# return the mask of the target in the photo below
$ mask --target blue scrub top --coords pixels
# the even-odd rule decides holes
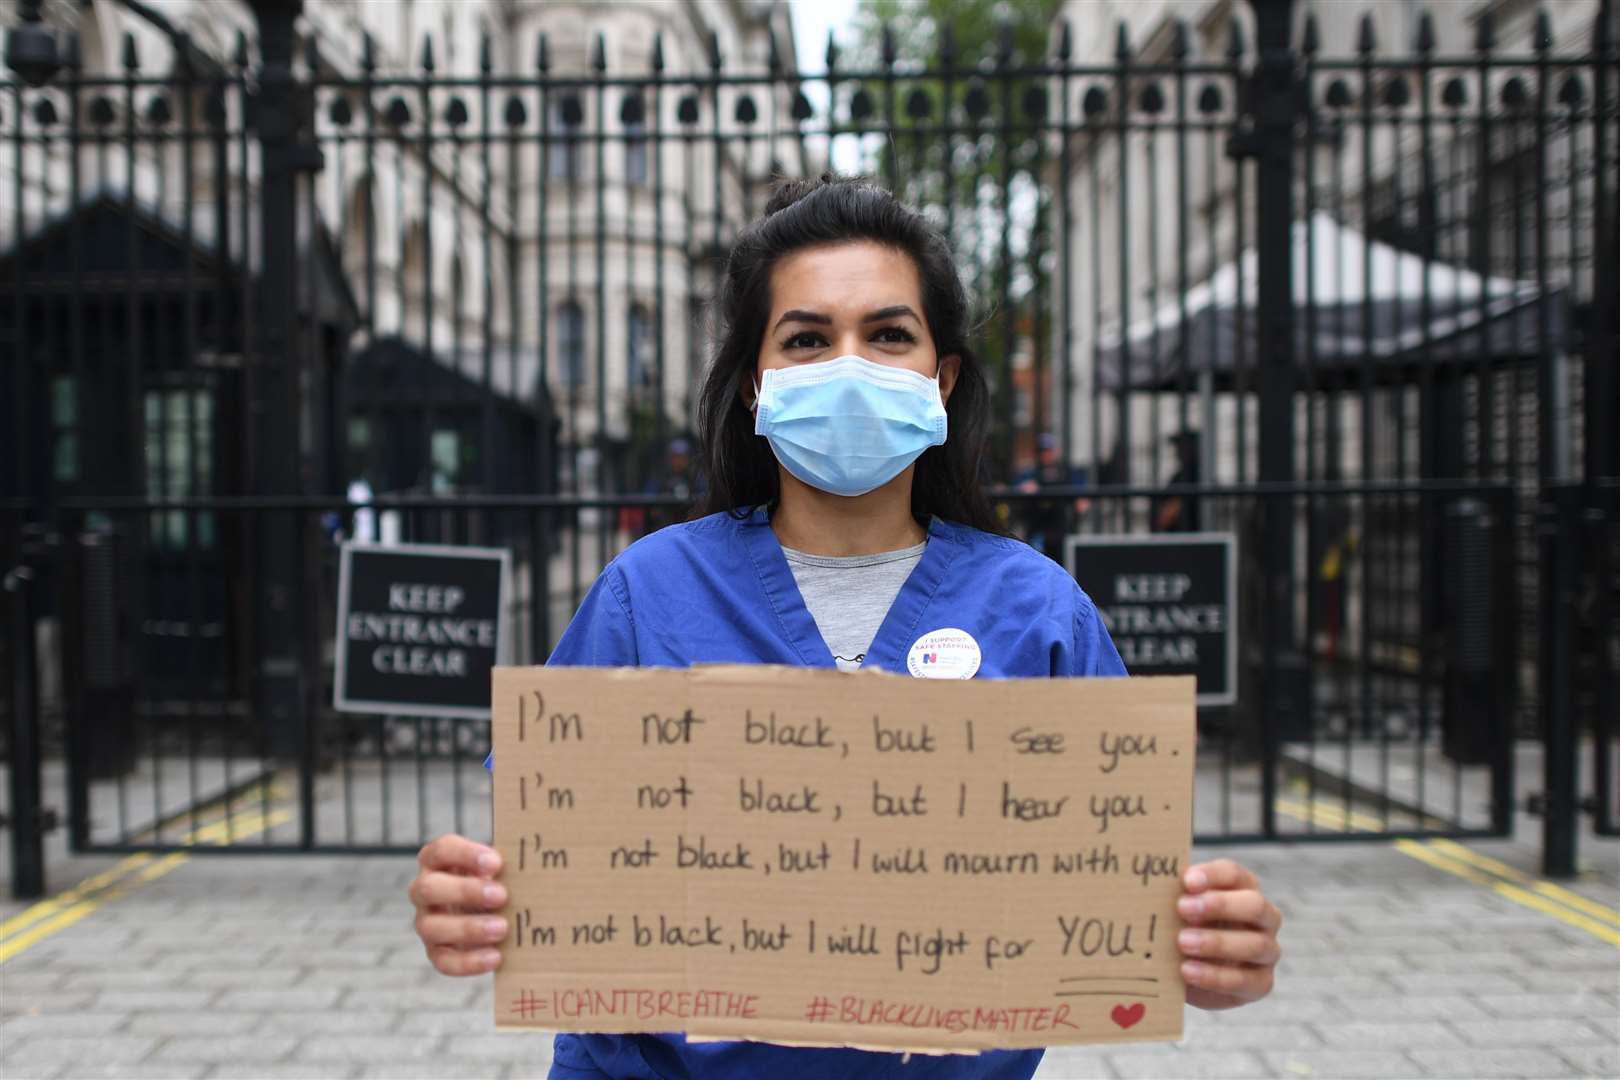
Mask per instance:
[[[682,666],[711,662],[763,663],[832,668],[835,663],[800,593],[763,507],[741,518],[724,513],[665,528],[629,546],[596,580],[547,663],[570,666]],[[909,648],[921,635],[945,628],[963,629],[977,641],[983,654],[977,678],[1125,675],[1125,668],[1090,599],[1058,565],[1021,542],[934,518],[924,554],[897,596],[868,651],[863,666],[903,673]],[[908,1080],[1027,1080],[1038,1066],[1042,1051],[1000,1051],[971,1056],[910,1056],[843,1049],[792,1048],[756,1043],[687,1043],[681,1033],[653,1035],[558,1034],[552,1078],[772,1078],[814,1080],[855,1077],[893,1077]]]

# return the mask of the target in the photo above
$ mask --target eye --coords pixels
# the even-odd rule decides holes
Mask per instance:
[[[904,327],[899,326],[883,327],[875,334],[876,339],[888,343],[907,344],[916,342],[916,336]]]
[[[793,335],[782,344],[783,349],[808,348],[822,347],[825,342],[821,335],[815,332],[805,331]]]

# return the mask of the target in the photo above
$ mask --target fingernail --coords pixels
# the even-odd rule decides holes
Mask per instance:
[[[499,965],[501,958],[501,954],[495,950],[487,950],[479,952],[478,961],[479,966],[486,970],[492,970]]]
[[[1207,887],[1208,883],[1208,879],[1206,873],[1201,869],[1194,868],[1189,871],[1186,876],[1186,885],[1189,889],[1200,890]]]
[[[1203,899],[1197,897],[1183,896],[1178,901],[1178,910],[1183,916],[1191,918],[1202,915],[1205,905]]]
[[[484,920],[482,926],[487,937],[497,940],[504,938],[506,934],[506,921],[501,918],[492,918]]]
[[[1183,930],[1178,935],[1178,944],[1184,951],[1197,951],[1203,943],[1204,937],[1200,932],[1191,930]]]
[[[487,905],[492,907],[499,906],[505,901],[505,889],[497,884],[486,884],[483,889],[483,898]]]
[[[483,853],[478,860],[478,866],[481,872],[487,874],[493,874],[499,870],[500,865],[500,861],[498,856],[492,853]]]

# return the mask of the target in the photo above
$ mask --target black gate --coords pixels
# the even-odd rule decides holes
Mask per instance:
[[[869,170],[946,230],[980,310],[997,411],[990,457],[1005,526],[1057,558],[1070,536],[1200,531],[1233,536],[1238,554],[1238,672],[1231,702],[1200,710],[1199,840],[1505,835],[1514,815],[1515,746],[1543,741],[1549,868],[1571,870],[1581,740],[1595,739],[1598,827],[1616,828],[1616,375],[1616,54],[1608,0],[1564,43],[1543,14],[1497,30],[1489,4],[1466,25],[1422,17],[1382,44],[1375,15],[1262,0],[1191,26],[1056,27],[1035,47],[1009,29],[971,46],[926,23],[798,72],[767,17],[744,58],[723,56],[720,35],[648,33],[645,56],[625,57],[567,27],[460,53],[430,39],[409,59],[360,40],[296,39],[297,0],[261,0],[258,41],[212,52],[172,30],[163,57],[74,50],[24,2],[9,54],[20,79],[0,86],[0,149],[12,162],[0,223],[0,370],[6,390],[0,565],[7,570],[6,721],[16,890],[42,889],[38,836],[58,800],[76,850],[411,851],[436,832],[488,830],[487,721],[350,715],[331,708],[337,544],[343,537],[499,546],[512,553],[514,660],[541,663],[599,568],[633,538],[682,517],[693,490],[693,391],[714,333],[708,302],[727,243],[761,208],[773,174]]]

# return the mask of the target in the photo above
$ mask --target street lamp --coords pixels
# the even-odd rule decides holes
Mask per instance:
[[[41,12],[42,0],[20,0],[19,7],[22,25],[10,30],[7,36],[5,61],[7,65],[28,86],[37,88],[48,82],[68,63],[76,44],[71,32],[52,29],[44,26]]]

